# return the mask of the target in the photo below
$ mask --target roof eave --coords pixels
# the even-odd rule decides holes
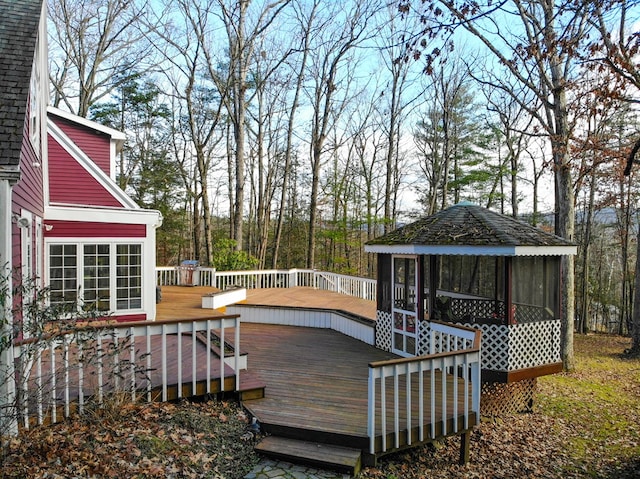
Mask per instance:
[[[529,246],[489,246],[451,245],[365,245],[365,252],[371,253],[417,255],[462,255],[485,256],[552,256],[573,255],[577,255],[577,246],[573,245]]]

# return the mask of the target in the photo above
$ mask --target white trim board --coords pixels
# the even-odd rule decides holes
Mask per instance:
[[[358,321],[338,311],[308,308],[293,308],[235,304],[226,307],[226,314],[232,315],[236,314],[240,315],[241,321],[247,323],[272,324],[329,329],[333,330],[371,345],[375,345],[375,322],[371,321],[370,325],[362,321]]]

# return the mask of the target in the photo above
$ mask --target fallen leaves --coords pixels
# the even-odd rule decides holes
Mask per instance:
[[[482,422],[472,434],[470,463],[464,466],[457,464],[460,443],[458,438],[449,438],[438,447],[428,446],[388,456],[380,461],[379,467],[364,470],[360,479],[476,478],[489,479],[575,479],[582,478],[631,479],[640,476],[640,361],[620,357],[625,347],[625,338],[592,335],[576,337],[578,368],[575,372],[551,376],[540,380],[533,413],[504,416],[497,420]],[[92,414],[50,426],[35,428],[7,441],[2,448],[0,475],[2,479],[23,478],[60,479],[73,477],[94,478],[212,478],[239,479],[244,477],[258,460],[253,450],[252,434],[247,434],[248,416],[236,403],[214,402],[185,403],[118,404],[116,410]]]
[[[117,421],[112,421],[113,414],[99,414],[80,417],[50,426],[36,427],[7,442],[2,450],[0,474],[1,478],[54,478],[63,477],[106,478],[214,478],[239,479],[249,472],[258,459],[253,450],[253,444],[240,440],[247,427],[247,417],[237,404],[211,401],[196,403],[185,402],[178,404],[161,403],[129,405]]]

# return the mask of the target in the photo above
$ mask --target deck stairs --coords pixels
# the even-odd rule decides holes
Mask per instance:
[[[254,374],[246,370],[240,371],[240,385],[236,390],[239,400],[242,401],[261,399],[265,397],[265,392],[266,384],[262,381]]]
[[[366,436],[352,435],[333,431],[328,417],[325,430],[320,430],[316,427],[309,427],[305,425],[305,418],[300,416],[300,411],[291,412],[287,406],[275,407],[273,403],[265,408],[265,402],[270,403],[269,399],[243,401],[244,408],[259,422],[263,438],[256,444],[255,449],[259,454],[276,459],[323,469],[332,470],[355,476],[367,462],[362,452],[368,450],[369,440]],[[268,414],[269,409],[274,412]]]
[[[260,454],[277,459],[303,464],[323,469],[330,469],[355,476],[361,470],[361,450],[347,447],[325,444],[317,442],[278,436],[266,436],[255,446],[255,450]]]
[[[234,390],[238,395],[240,401],[264,398],[266,385],[262,380],[249,370],[241,368],[239,386],[232,385]],[[222,341],[216,333],[211,333],[212,339],[210,349],[212,354],[219,359],[223,352],[220,345]],[[225,357],[233,357],[235,345],[232,341],[224,339],[224,351]],[[202,344],[207,344],[206,334],[201,333],[197,333],[196,337]],[[247,352],[240,350],[241,357],[245,357],[246,362]],[[235,372],[230,370],[230,377],[235,377]]]

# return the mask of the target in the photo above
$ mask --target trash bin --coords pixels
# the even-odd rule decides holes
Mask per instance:
[[[183,260],[178,268],[179,278],[179,284],[183,286],[196,286],[198,283],[198,278],[197,269],[200,263],[196,260]]]

